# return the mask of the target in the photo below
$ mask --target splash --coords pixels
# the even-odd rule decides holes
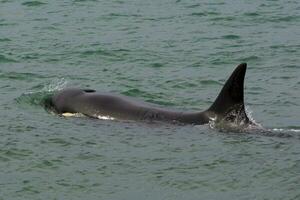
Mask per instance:
[[[63,78],[61,79],[57,79],[52,81],[48,84],[43,86],[37,85],[39,86],[34,87],[34,89],[30,90],[29,91],[24,93],[19,97],[18,96],[15,100],[19,105],[24,106],[43,106],[43,107],[47,106],[47,103],[49,99],[53,94],[54,92],[62,89],[66,87],[68,82]]]
[[[255,121],[252,115],[252,111],[247,105],[245,108],[245,113],[244,110],[244,106],[242,105],[238,105],[233,108],[224,116],[218,118],[218,116],[214,117],[211,117],[208,124],[210,128],[214,129],[218,129],[219,131],[226,132],[250,132],[254,130],[258,130],[263,129],[262,125],[261,125]]]
[[[251,122],[250,127],[255,128],[260,127],[258,128],[263,128],[263,126],[254,120],[253,116],[252,113],[253,115],[253,110],[251,110],[249,106],[245,106],[245,110],[246,114],[247,115],[250,122]]]
[[[218,130],[218,131],[223,132],[230,133],[228,132],[235,133],[258,134],[264,136],[270,137],[291,138],[299,138],[300,140],[300,135],[297,133],[300,133],[300,129],[298,127],[276,128],[267,128],[263,127],[260,123],[256,122],[253,117],[253,112],[248,105],[245,108],[245,113],[241,113],[240,113],[238,109],[234,109],[229,112],[228,113],[228,114],[223,117],[219,119],[216,117],[212,118],[212,116],[209,121],[209,128]],[[245,115],[248,117],[249,121],[246,120]]]
[[[42,91],[51,92],[52,92],[64,89],[67,86],[68,82],[69,81],[67,81],[63,78],[59,79],[53,81],[48,85],[44,86],[44,89],[43,87]]]

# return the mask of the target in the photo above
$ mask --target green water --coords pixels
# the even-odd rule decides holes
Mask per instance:
[[[297,0],[229,1],[221,2],[184,0],[124,1],[76,0],[52,1],[0,0],[0,176],[0,199],[151,199],[155,200],[162,199],[252,199],[300,199],[300,127],[299,123],[300,81],[300,4]],[[222,86],[236,65],[242,62],[248,62],[245,84],[245,99],[248,110],[256,122],[269,129],[271,133],[229,133],[205,126],[181,126],[149,123],[95,120],[83,117],[63,118],[45,111],[40,103],[43,98],[57,90],[68,86],[90,88],[124,94],[173,109],[192,110],[202,110],[211,105]]]

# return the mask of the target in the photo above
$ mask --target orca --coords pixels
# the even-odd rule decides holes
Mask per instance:
[[[227,123],[237,123],[243,125],[253,123],[249,119],[245,111],[244,98],[244,80],[247,67],[247,63],[241,63],[236,68],[226,82],[213,104],[207,109],[203,111],[188,112],[178,111],[163,108],[150,104],[138,101],[130,97],[108,93],[102,93],[92,89],[67,88],[57,92],[52,96],[50,98],[48,108],[49,106],[58,114],[67,116],[65,115],[72,113],[80,113],[89,117],[95,118],[106,119],[133,120],[156,121],[161,121],[173,123],[187,124],[200,125],[209,123],[211,120],[215,120]]]

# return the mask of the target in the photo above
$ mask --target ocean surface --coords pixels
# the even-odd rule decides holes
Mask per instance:
[[[135,199],[152,200],[238,199],[243,200],[295,200],[300,199],[300,14],[300,3],[296,0],[213,1],[179,0],[109,0],[40,0],[36,1],[18,0],[0,0],[0,200],[37,199],[95,199],[131,200]],[[219,130],[208,125],[199,126],[110,120],[97,120],[84,117],[62,117],[46,111],[41,104],[44,98],[63,88],[72,87],[90,88],[130,96],[171,109],[188,110],[203,110],[209,107],[216,97],[225,81],[237,65],[247,61],[248,67],[245,82],[245,101],[249,115],[268,132],[234,132]]]

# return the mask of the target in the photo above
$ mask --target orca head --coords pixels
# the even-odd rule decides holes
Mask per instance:
[[[77,113],[76,112],[73,108],[75,106],[72,106],[75,98],[85,93],[85,91],[81,89],[73,88],[68,88],[60,91],[54,95],[53,95],[51,100],[55,112],[61,114],[65,112],[73,113]]]

